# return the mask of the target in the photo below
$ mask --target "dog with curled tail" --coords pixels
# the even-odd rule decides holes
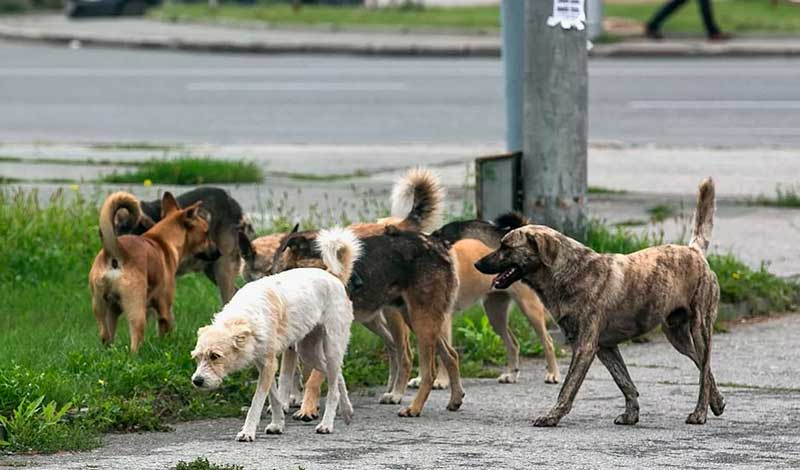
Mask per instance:
[[[247,442],[254,441],[266,398],[268,394],[273,417],[266,429],[266,434],[282,434],[284,427],[284,404],[288,402],[288,386],[279,394],[274,378],[278,365],[278,357],[294,344],[304,364],[324,373],[329,385],[325,413],[315,432],[325,434],[333,432],[335,412],[340,408],[346,425],[351,422],[353,413],[341,368],[349,340],[353,309],[345,288],[361,250],[361,243],[355,234],[347,229],[322,230],[316,242],[327,269],[300,268],[261,278],[243,286],[215,317],[211,325],[199,328],[197,343],[192,355],[198,364],[191,381],[198,389],[216,389],[226,376],[253,364],[260,370],[258,384],[244,424],[236,439]],[[284,359],[280,380],[289,383],[296,366],[293,353],[291,362]]]

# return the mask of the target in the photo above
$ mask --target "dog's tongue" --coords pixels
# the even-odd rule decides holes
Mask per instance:
[[[505,282],[509,277],[513,275],[516,270],[517,269],[512,267],[504,271],[499,274],[493,279],[492,284],[493,288],[502,288],[506,287]]]

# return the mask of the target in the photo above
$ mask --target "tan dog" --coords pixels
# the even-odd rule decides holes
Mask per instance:
[[[709,406],[715,415],[723,414],[725,402],[716,385],[710,366],[712,333],[719,299],[719,284],[705,257],[712,228],[715,202],[713,181],[709,178],[700,185],[692,237],[688,246],[666,245],[646,249],[627,255],[601,254],[546,226],[530,225],[514,230],[504,237],[500,248],[477,262],[475,267],[485,274],[498,274],[492,285],[501,290],[520,280],[535,290],[562,329],[572,348],[572,362],[556,403],[549,413],[534,420],[534,426],[555,426],[569,411],[595,355],[609,371],[625,398],[625,412],[616,418],[615,424],[634,425],[639,419],[638,392],[629,375],[618,347],[618,343],[640,336],[659,326],[675,349],[692,360],[700,371],[700,391],[696,407],[686,420],[687,424],[705,424]]]
[[[208,224],[198,213],[199,201],[183,210],[169,192],[164,193],[162,201],[162,220],[141,236],[129,235],[117,237],[114,228],[115,213],[123,207],[136,218],[140,216],[139,201],[132,195],[121,191],[111,195],[105,200],[100,213],[100,230],[103,248],[95,259],[89,274],[93,308],[101,339],[105,345],[113,341],[119,316],[123,313],[127,315],[130,331],[132,352],[137,352],[145,334],[148,308],[153,308],[157,314],[159,332],[162,336],[174,328],[174,318],[171,310],[175,291],[175,278],[180,261],[185,257],[216,252],[214,245],[208,239]]]

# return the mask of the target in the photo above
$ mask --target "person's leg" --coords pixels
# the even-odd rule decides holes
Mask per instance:
[[[720,34],[720,30],[715,21],[713,15],[711,0],[698,0],[701,14],[704,25],[708,36],[712,37]]]
[[[658,32],[661,28],[662,23],[676,10],[688,0],[671,0],[658,10],[651,20],[647,24],[647,29],[648,33],[654,32]]]

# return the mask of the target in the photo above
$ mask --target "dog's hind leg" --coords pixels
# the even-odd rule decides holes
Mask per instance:
[[[561,378],[553,340],[547,329],[547,311],[538,296],[529,288],[519,283],[515,283],[512,287],[511,292],[513,297],[523,314],[527,317],[529,322],[534,329],[541,342],[545,356],[547,371],[545,378],[545,383],[556,384],[560,382]]]
[[[107,320],[110,317],[114,316],[109,303],[102,298],[102,294],[93,294],[92,301],[92,306],[98,329],[101,342],[105,345],[111,344],[114,335],[109,331]]]
[[[213,264],[214,281],[218,287],[223,305],[227,304],[236,292],[235,280],[239,272],[241,261],[237,251],[235,257],[228,255],[223,256],[215,261]]]
[[[447,408],[450,411],[456,411],[461,407],[463,398],[465,395],[460,379],[459,360],[457,352],[452,347],[445,337],[440,337],[437,346],[437,353],[443,364],[449,378],[449,382],[451,389],[451,396]]]
[[[412,353],[410,345],[410,330],[403,316],[402,312],[393,307],[383,309],[387,325],[394,342],[397,356],[397,368],[391,390],[381,397],[380,403],[385,404],[399,404],[404,396],[412,370]]]
[[[615,382],[622,392],[625,398],[625,412],[617,417],[614,422],[621,425],[632,425],[637,423],[639,419],[639,413],[638,392],[628,372],[618,347],[616,345],[612,347],[601,347],[598,351],[597,356],[610,373]]]
[[[389,358],[389,375],[386,392],[380,399],[380,403],[392,403],[395,398],[392,393],[394,390],[400,366],[399,355],[393,334],[389,329],[385,314],[380,312],[369,320],[363,323],[367,328],[383,340],[387,350]]]
[[[345,381],[343,376],[340,372],[339,377],[340,399],[340,408],[344,422],[347,425],[351,424],[353,416],[353,409],[352,404],[350,400]]]
[[[123,292],[121,296],[121,301],[122,309],[126,314],[129,326],[130,336],[130,348],[132,353],[138,352],[140,345],[144,338],[147,324],[147,307],[144,294],[133,288],[129,291]]]
[[[483,299],[483,306],[488,319],[494,330],[503,341],[506,348],[507,356],[507,361],[506,370],[496,379],[501,383],[516,383],[519,375],[519,345],[518,341],[513,333],[509,328],[508,321],[510,298],[507,293],[490,293]]]
[[[175,320],[172,311],[172,298],[163,298],[156,299],[155,306],[156,308],[159,336],[164,336],[173,330],[175,325]]]
[[[295,350],[295,346],[291,346],[283,352],[281,359],[280,371],[278,384],[278,394],[281,402],[286,408],[284,412],[288,411],[291,393],[293,390],[295,382],[295,374],[297,367],[297,353]]]
[[[320,337],[316,334],[311,334],[295,345],[305,366],[313,368],[306,383],[301,408],[293,414],[293,419],[308,422],[319,418],[319,400],[321,392],[321,386],[325,379],[325,374],[321,371],[326,370],[324,360],[322,359],[322,349]]]
[[[662,327],[666,337],[676,350],[690,359],[701,372],[702,370],[702,365],[692,339],[687,311],[682,309],[674,312],[668,317]],[[713,413],[718,416],[723,413],[725,406],[725,402],[724,398],[719,391],[716,383],[713,374],[709,373],[709,386],[711,394],[709,403]]]
[[[346,386],[342,387],[338,380],[344,380],[341,372],[341,368],[349,337],[349,330],[346,332],[337,332],[338,328],[328,325],[325,336],[322,341],[322,346],[324,357],[324,365],[326,372],[328,383],[328,391],[326,399],[325,410],[321,421],[315,429],[317,433],[326,434],[333,432],[335,416],[338,408],[342,390],[344,390],[345,400],[349,405],[349,398],[347,395]]]
[[[435,351],[441,332],[441,323],[437,324],[433,324],[433,319],[429,317],[428,312],[423,311],[416,315],[412,314],[412,329],[415,333],[417,337],[419,356],[419,365],[421,382],[418,391],[409,407],[404,408],[399,411],[399,416],[404,417],[418,417],[427,400],[432,388],[434,378],[433,377],[435,365]]]
[[[237,434],[236,441],[249,442],[254,441],[267,395],[272,392],[274,385],[274,378],[277,367],[277,359],[274,354],[270,354],[266,359],[264,364],[259,367],[259,377],[257,387],[241,431]],[[279,404],[279,400],[272,404],[272,398],[270,399],[273,410],[273,422],[275,422],[276,414],[283,416],[282,405]]]

